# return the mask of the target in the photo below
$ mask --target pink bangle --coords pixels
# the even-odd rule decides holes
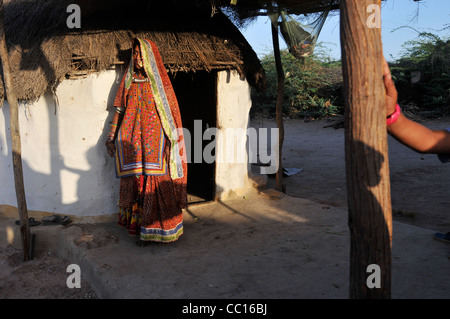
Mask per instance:
[[[395,110],[395,112],[388,116],[387,119],[387,126],[388,126],[394,123],[398,120],[399,116],[400,116],[401,110],[398,104],[397,103]]]

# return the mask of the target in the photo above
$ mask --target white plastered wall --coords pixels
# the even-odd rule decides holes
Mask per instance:
[[[236,71],[222,71],[218,72],[217,113],[217,127],[220,132],[217,143],[216,162],[216,171],[215,175],[216,183],[216,198],[221,199],[225,199],[246,194],[252,187],[249,179],[250,165],[248,160],[247,141],[247,129],[249,125],[249,112],[252,105],[250,91],[251,89],[246,79],[239,76]]]
[[[114,159],[107,155],[104,143],[109,127],[109,121],[112,116],[111,107],[121,75],[115,71],[106,71],[77,80],[65,80],[58,87],[55,95],[49,94],[43,95],[37,102],[27,105],[19,104],[19,121],[21,136],[23,169],[26,199],[28,210],[37,213],[54,213],[74,216],[78,221],[91,222],[114,217],[117,213],[117,205],[119,182],[115,175]],[[246,148],[246,131],[249,121],[249,112],[251,105],[250,88],[246,80],[239,77],[236,72],[222,71],[218,73],[218,105],[217,118],[218,128],[224,133],[226,128],[241,129],[236,143],[217,144],[217,157],[234,152],[239,156],[238,162],[218,161],[216,167],[216,199],[224,199],[247,192],[250,186],[248,177],[249,171]],[[9,120],[9,107],[6,102],[0,110],[0,212],[7,207],[17,207],[11,152],[11,140]]]
[[[109,120],[112,115],[111,106],[120,76],[114,71],[107,71],[99,74],[94,74],[80,80],[65,80],[58,86],[55,95],[46,94],[33,104],[19,104],[19,121],[21,136],[23,172],[27,207],[29,211],[52,213],[82,217],[87,221],[98,216],[115,214],[117,210],[118,181],[115,177],[114,160],[107,155],[104,143],[109,127]],[[6,101],[0,113],[0,205],[17,207],[12,164],[9,108]]]

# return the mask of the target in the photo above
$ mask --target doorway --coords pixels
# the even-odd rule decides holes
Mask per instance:
[[[169,74],[179,105],[183,127],[190,133],[185,135],[186,143],[186,151],[188,162],[188,177],[187,181],[188,203],[193,203],[214,200],[215,194],[215,161],[209,163],[197,152],[199,149],[204,150],[205,146],[212,142],[211,140],[203,140],[203,134],[206,129],[216,127],[217,119],[217,72],[197,71],[195,72],[177,72],[175,75]],[[190,138],[190,143],[186,140]]]

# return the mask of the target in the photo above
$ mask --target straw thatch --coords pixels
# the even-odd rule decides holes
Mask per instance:
[[[174,5],[179,1],[165,2],[164,7],[160,2],[150,1],[133,1],[129,2],[113,0],[80,1],[50,0],[5,0],[5,24],[7,43],[17,96],[22,101],[35,100],[48,90],[52,90],[65,78],[74,78],[116,66],[124,66],[128,64],[131,53],[131,40],[135,37],[142,37],[152,40],[157,44],[167,70],[171,72],[223,69],[234,69],[246,76],[250,84],[261,90],[265,84],[265,76],[264,71],[255,53],[237,28],[219,11],[211,17],[211,7],[202,7],[188,6],[186,1],[178,8]],[[66,21],[71,13],[66,12],[69,3],[78,3],[81,8],[81,29],[68,29]],[[0,97],[4,97],[3,84],[0,88]]]

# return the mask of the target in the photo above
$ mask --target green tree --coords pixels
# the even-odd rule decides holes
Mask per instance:
[[[399,59],[390,64],[393,77],[399,92],[399,102],[405,104],[412,103],[418,109],[422,116],[446,116],[450,115],[450,40],[438,36],[428,32],[419,32],[415,30],[419,33],[416,39],[403,43],[403,53]]]
[[[313,56],[299,60],[292,55],[286,50],[282,50],[281,55],[283,67],[285,74],[285,88],[284,95],[283,114],[292,118],[302,118],[306,117],[321,118],[342,113],[342,102],[341,91],[342,79],[340,62],[331,60],[324,52],[320,50]],[[263,57],[261,61],[266,73],[268,86],[266,92],[254,92],[252,114],[263,113],[274,116],[275,112],[275,104],[277,92],[277,75],[273,53]]]

